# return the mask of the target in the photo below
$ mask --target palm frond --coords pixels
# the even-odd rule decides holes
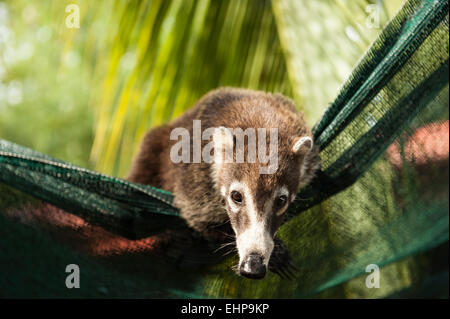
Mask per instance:
[[[121,6],[119,29],[112,44],[108,67],[104,70],[98,97],[92,99],[97,113],[95,139],[90,158],[97,163],[96,168],[103,172],[123,176],[126,172],[140,140],[147,129],[165,122],[179,115],[192,105],[203,93],[220,86],[235,86],[279,92],[290,95],[291,90],[270,1],[244,1],[234,0],[220,1],[203,0],[199,1],[142,1],[137,5]]]

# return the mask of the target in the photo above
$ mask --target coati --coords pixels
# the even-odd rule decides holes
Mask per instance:
[[[209,92],[180,117],[167,124],[151,129],[144,137],[137,156],[134,160],[128,180],[138,183],[147,184],[170,191],[174,194],[174,203],[189,226],[205,236],[213,236],[215,226],[230,222],[230,232],[234,232],[239,259],[238,270],[241,275],[249,278],[258,279],[265,277],[267,268],[279,274],[290,262],[290,256],[283,243],[274,237],[281,223],[288,206],[294,199],[299,188],[309,183],[320,166],[319,150],[313,143],[311,130],[307,126],[301,114],[297,112],[294,103],[283,95],[236,88],[221,88]],[[250,143],[269,148],[271,142],[277,146],[275,157],[276,167],[270,172],[262,174],[260,169],[272,164],[257,158],[252,161],[248,160],[253,153]],[[173,147],[179,142],[172,134],[178,127],[188,133],[188,150],[192,150],[185,161],[173,161]],[[244,135],[244,162],[237,161],[237,147],[238,141],[232,131],[237,128],[247,133],[249,128],[259,129],[257,140]],[[196,122],[200,121],[202,129],[215,128],[209,139],[201,139],[201,149],[195,149],[195,139],[199,139],[199,134],[194,132]],[[211,162],[194,160],[197,154],[209,144],[213,143],[213,154],[215,160]],[[232,149],[232,158],[225,160],[224,151]],[[277,136],[269,135],[268,129],[277,130]]]

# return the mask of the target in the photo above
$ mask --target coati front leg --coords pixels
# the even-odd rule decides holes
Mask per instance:
[[[296,277],[295,272],[298,272],[300,270],[294,265],[290,254],[287,248],[283,242],[278,238],[274,238],[274,248],[270,257],[268,266],[269,270],[283,278],[292,279],[292,277]]]

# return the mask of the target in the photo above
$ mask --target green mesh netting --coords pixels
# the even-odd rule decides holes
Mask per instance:
[[[0,296],[15,297],[288,297],[363,297],[448,296],[448,243],[449,231],[448,176],[448,30],[449,24],[448,1],[407,1],[396,17],[391,21],[361,60],[335,100],[314,129],[316,141],[321,146],[322,170],[312,184],[300,192],[288,211],[288,219],[279,232],[300,270],[295,280],[286,280],[269,273],[264,281],[254,281],[239,277],[231,271],[237,257],[190,233],[172,205],[172,195],[165,191],[92,172],[0,139],[0,229],[3,241],[0,245]],[[66,264],[79,264],[81,271],[81,288],[68,290],[64,285]],[[366,268],[370,263],[380,266],[380,288],[370,289],[365,286]]]

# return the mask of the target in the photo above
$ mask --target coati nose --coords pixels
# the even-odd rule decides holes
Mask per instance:
[[[253,279],[261,279],[265,277],[266,271],[266,267],[263,262],[263,259],[261,255],[257,253],[251,253],[244,259],[240,266],[240,274],[245,277]]]

